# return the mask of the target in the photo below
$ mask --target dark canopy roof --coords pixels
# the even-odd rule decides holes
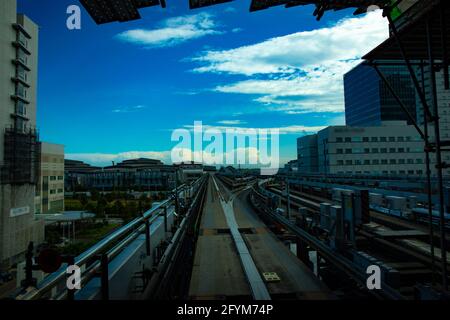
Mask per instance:
[[[438,60],[444,60],[445,53],[450,47],[450,1],[433,0],[435,1],[426,1],[420,2],[414,7],[410,9],[410,14],[406,13],[399,26],[399,37],[405,49],[407,56],[410,60],[424,60],[428,59],[427,33],[427,21],[430,20],[430,28],[432,36],[432,48],[434,56]],[[395,36],[391,35],[391,37],[362,58],[366,60],[402,60],[403,58]]]

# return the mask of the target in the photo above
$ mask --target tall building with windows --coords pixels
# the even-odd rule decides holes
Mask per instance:
[[[44,222],[36,219],[34,208],[35,189],[39,174],[39,144],[36,126],[36,99],[38,56],[38,26],[25,16],[17,13],[17,7],[16,0],[1,0],[0,5],[0,266],[7,266],[21,259],[30,241],[38,244],[44,240]]]
[[[436,77],[436,85],[438,108],[440,120],[440,126],[441,140],[450,141],[450,90],[445,90],[445,79],[443,70],[439,70],[441,71],[435,73]],[[418,68],[417,74],[418,78],[422,83],[422,87],[427,98],[428,105],[432,108],[431,91],[430,74],[428,66],[421,69]],[[417,122],[422,125],[424,122],[424,110],[422,105],[418,96],[417,97]],[[435,130],[432,127],[431,130]]]
[[[384,83],[373,68],[363,64],[361,64],[356,67],[344,75],[345,107],[346,125],[351,126],[377,126],[386,121],[409,121],[405,113],[401,108]],[[394,89],[406,106],[413,117],[416,117],[416,93],[409,72],[405,66],[397,65],[390,65],[379,67]]]
[[[318,171],[318,150],[317,135],[307,135],[297,139],[297,152],[298,172],[303,173],[314,173]]]
[[[60,213],[64,210],[64,146],[45,142],[41,142],[41,155],[39,180],[36,188],[35,209],[35,213],[46,214]]]

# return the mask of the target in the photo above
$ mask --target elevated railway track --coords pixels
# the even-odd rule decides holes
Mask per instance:
[[[414,295],[414,286],[418,283],[432,283],[441,272],[439,260],[441,255],[439,249],[435,250],[434,262],[430,253],[428,229],[423,225],[385,214],[370,210],[370,223],[362,226],[357,232],[357,250],[364,250],[395,268],[399,273],[404,287],[398,289],[411,299]],[[300,207],[306,212],[315,232],[320,229],[320,203],[332,203],[331,199],[294,190],[290,190],[290,198],[291,209],[298,216]],[[287,207],[286,193],[276,186],[267,186],[267,191],[279,197],[282,207]],[[435,242],[439,242],[439,236],[435,234]]]

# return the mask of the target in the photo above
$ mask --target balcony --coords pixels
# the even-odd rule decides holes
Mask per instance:
[[[21,24],[15,23],[14,25],[13,23],[13,28],[18,32],[19,32],[25,36],[26,38],[31,39],[31,36],[30,35]]]
[[[16,93],[16,94],[11,95],[11,99],[17,102],[18,101],[20,101],[27,104],[30,104],[30,101],[25,97],[21,95]]]
[[[19,84],[19,83],[27,88],[30,88],[30,86],[27,81],[28,80],[23,77],[19,77],[21,76],[17,75],[13,77],[11,77],[11,80],[17,84]]]
[[[29,55],[31,55],[31,52],[28,50],[27,45],[28,44],[21,42],[23,41],[15,41],[11,43],[13,44],[13,46],[20,49],[24,52]]]
[[[26,71],[30,71],[32,70],[28,67],[27,62],[28,61],[21,59],[17,58],[12,60],[12,63],[17,66],[19,65],[23,67]]]

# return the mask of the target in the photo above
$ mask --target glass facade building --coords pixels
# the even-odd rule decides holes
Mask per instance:
[[[346,124],[350,126],[380,126],[381,122],[390,121],[406,121],[410,124],[406,115],[381,79],[373,68],[366,65],[361,64],[344,75],[345,107]],[[413,117],[416,118],[416,96],[414,87],[407,69],[405,66],[390,65],[392,66],[380,66],[379,68],[388,80]]]

